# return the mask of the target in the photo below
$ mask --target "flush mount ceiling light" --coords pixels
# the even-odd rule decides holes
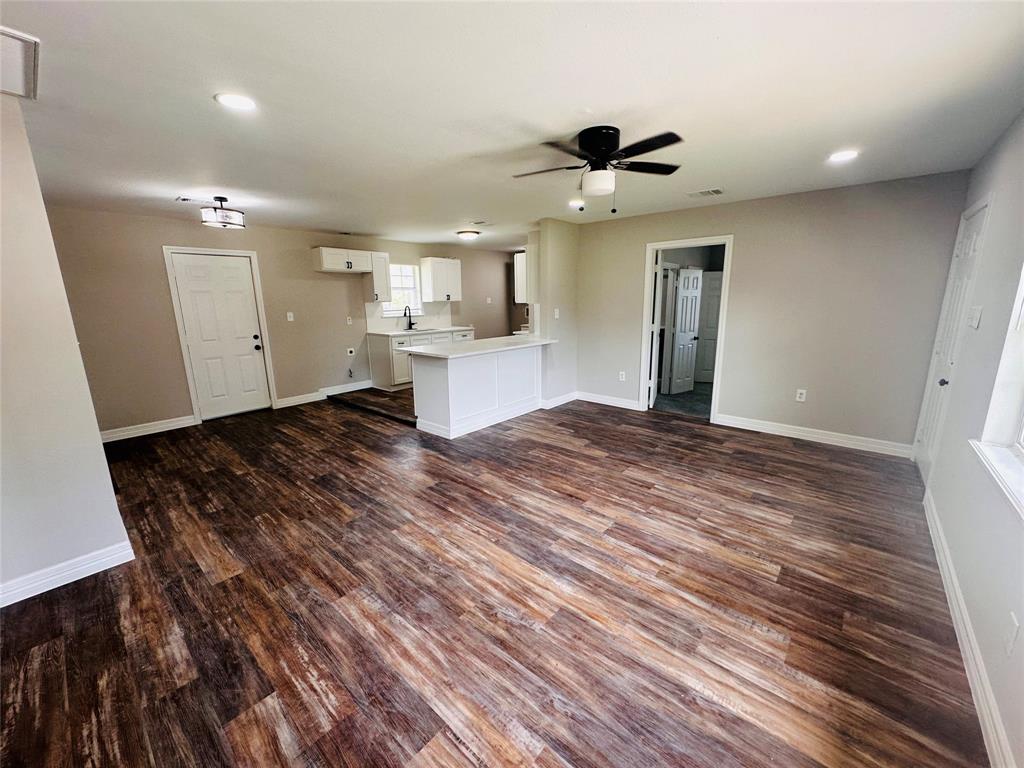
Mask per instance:
[[[475,230],[461,230],[456,232],[456,234],[460,239],[469,241],[474,240],[480,235],[480,232]]]
[[[231,109],[243,111],[252,111],[256,109],[256,102],[251,98],[242,94],[219,93],[214,96],[215,101],[224,106]]]
[[[584,197],[590,197],[610,195],[615,192],[615,172],[611,170],[594,170],[583,173],[582,182],[582,192]]]
[[[243,211],[223,207],[228,198],[221,196],[215,196],[214,200],[218,207],[201,207],[202,224],[213,227],[228,229],[241,229],[245,228]]]
[[[855,159],[859,156],[859,151],[855,149],[846,149],[844,150],[837,151],[829,155],[828,162],[832,164],[841,164],[849,162]]]

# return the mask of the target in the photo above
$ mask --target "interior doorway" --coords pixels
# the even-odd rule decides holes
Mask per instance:
[[[650,374],[643,404],[655,410],[677,413],[711,422],[717,410],[716,383],[719,373],[723,297],[731,248],[731,236],[720,237],[652,244],[648,246],[649,279],[645,296],[645,317],[648,321],[645,331],[644,368]]]

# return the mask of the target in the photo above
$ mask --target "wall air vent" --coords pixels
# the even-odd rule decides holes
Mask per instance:
[[[725,192],[720,188],[710,188],[708,189],[700,190],[687,193],[687,196],[694,198],[721,196]]]

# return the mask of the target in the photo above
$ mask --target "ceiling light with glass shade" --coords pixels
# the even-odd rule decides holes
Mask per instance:
[[[218,207],[201,207],[202,224],[223,229],[245,229],[244,213],[239,210],[223,207],[228,200],[225,196],[215,196],[214,200]]]
[[[456,232],[457,237],[463,240],[470,241],[475,240],[480,234],[480,232],[475,230],[461,230]]]

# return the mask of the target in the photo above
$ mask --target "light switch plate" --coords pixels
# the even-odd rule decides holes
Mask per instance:
[[[487,298],[486,296],[486,303],[488,304],[492,304],[492,297],[488,296]]]
[[[983,307],[979,305],[970,307],[967,317],[967,324],[974,329],[979,329]]]
[[[286,317],[287,321],[291,322],[294,321],[294,313],[290,311],[286,313]]]
[[[560,312],[558,308],[554,308],[554,320],[558,320],[560,316]]]
[[[346,318],[348,326],[353,324],[353,320],[351,316],[349,316]]]

